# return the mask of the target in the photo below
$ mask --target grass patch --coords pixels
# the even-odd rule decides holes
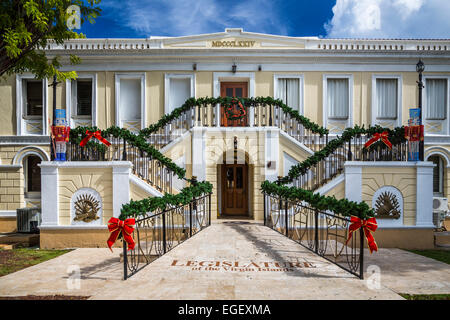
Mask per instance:
[[[445,263],[450,264],[450,251],[444,250],[407,250],[407,251],[420,255],[437,260]]]
[[[57,257],[61,255],[71,251],[72,250],[45,250],[25,248],[19,248],[21,249],[5,250],[0,250],[0,277],[43,262]]]
[[[399,295],[408,300],[450,300],[450,294],[404,294],[400,293]]]

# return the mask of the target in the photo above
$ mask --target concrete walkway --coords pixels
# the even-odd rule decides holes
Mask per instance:
[[[449,265],[397,249],[385,249],[371,255],[367,254],[366,266],[375,265],[380,266],[381,284],[378,289],[369,289],[367,281],[363,281],[310,252],[291,240],[259,224],[245,222],[219,221],[177,247],[125,281],[121,280],[123,266],[119,261],[120,249],[115,249],[113,254],[107,249],[79,249],[49,261],[0,278],[0,296],[44,295],[57,294],[89,296],[93,299],[362,299],[402,299],[394,292],[417,293],[450,293]],[[69,276],[78,265],[81,278],[77,286],[76,273]]]

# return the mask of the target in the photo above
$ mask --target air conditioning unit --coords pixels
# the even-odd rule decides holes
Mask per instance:
[[[17,216],[17,232],[22,233],[39,233],[38,227],[41,223],[41,212],[40,208],[21,208],[16,210]]]
[[[447,214],[449,212],[448,207],[448,200],[447,198],[439,197],[434,197],[433,200],[433,221],[434,225],[438,228],[442,228],[442,222],[444,221]]]

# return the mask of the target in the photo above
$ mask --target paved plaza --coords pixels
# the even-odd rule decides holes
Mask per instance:
[[[122,249],[114,249],[113,254],[107,249],[78,249],[54,259],[0,278],[0,296],[53,295],[89,296],[94,299],[286,299],[403,299],[397,293],[433,294],[438,293],[450,293],[450,269],[447,264],[398,249],[383,249],[373,254],[365,253],[365,267],[380,268],[380,284],[378,289],[369,287],[366,280],[360,280],[342,269],[309,251],[293,241],[259,223],[221,220],[188,240],[126,280],[122,281],[123,265],[119,260]]]

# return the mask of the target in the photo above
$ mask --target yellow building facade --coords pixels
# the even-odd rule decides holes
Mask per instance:
[[[408,124],[409,110],[418,106],[418,93],[416,63],[421,58],[425,63],[423,101],[423,120],[425,127],[425,157],[428,162],[412,167],[397,166],[387,163],[382,167],[348,162],[344,172],[319,189],[321,193],[339,198],[350,197],[373,206],[373,199],[378,190],[386,186],[394,188],[402,201],[400,223],[385,223],[386,234],[397,228],[414,232],[425,233],[417,247],[428,247],[432,241],[432,209],[428,207],[418,210],[418,189],[432,186],[432,197],[444,199],[449,197],[450,139],[449,107],[450,101],[450,40],[388,40],[322,39],[314,37],[289,37],[246,32],[241,29],[228,29],[220,33],[179,37],[154,37],[146,39],[81,39],[69,41],[62,45],[49,44],[45,51],[48,56],[61,55],[65,71],[76,70],[79,79],[58,84],[56,91],[56,107],[66,110],[67,122],[73,128],[80,126],[97,126],[100,130],[115,125],[135,132],[157,122],[164,115],[179,107],[189,98],[229,96],[277,98],[315,123],[330,130],[329,140],[337,137],[346,127],[380,125],[391,129]],[[120,214],[120,206],[131,199],[137,200],[161,194],[135,178],[127,165],[106,161],[94,166],[72,162],[63,165],[50,163],[49,121],[53,118],[51,79],[37,80],[28,74],[11,76],[0,84],[0,233],[15,230],[15,209],[33,206],[55,208],[50,215],[43,211],[42,244],[46,247],[94,246],[104,245],[95,240],[105,235],[107,218]],[[285,176],[291,167],[311,155],[313,151],[280,127],[263,126],[253,110],[249,112],[245,125],[234,126],[217,120],[213,109],[204,114],[203,125],[191,129],[160,149],[163,154],[185,169],[188,177],[195,176],[213,183],[212,218],[243,216],[262,221],[264,212],[260,186],[263,181]],[[71,203],[76,192],[84,188],[95,191],[102,204],[102,216],[96,224],[74,224]],[[235,189],[243,190],[239,196],[226,194],[231,173]],[[93,240],[84,242],[75,240],[78,231],[88,233]],[[74,67],[68,64],[70,54],[77,54],[83,61]],[[387,235],[386,245],[401,246],[405,241],[391,241],[393,236]],[[182,189],[184,181],[174,181],[174,193]],[[349,190],[350,181],[360,181],[356,189]],[[52,196],[46,183],[57,185]],[[426,180],[417,181],[423,170]],[[72,236],[57,236],[66,233]]]

